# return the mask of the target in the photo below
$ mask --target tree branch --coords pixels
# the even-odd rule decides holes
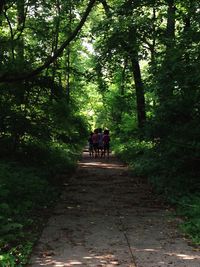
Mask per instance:
[[[90,0],[90,1],[83,15],[83,16],[78,25],[75,29],[71,34],[67,40],[55,51],[54,55],[49,57],[44,64],[32,71],[28,73],[23,73],[22,75],[16,74],[17,73],[11,75],[7,73],[0,75],[0,82],[6,82],[10,83],[18,81],[26,80],[31,78],[37,75],[44,70],[57,59],[61,55],[64,50],[76,37],[82,28],[93,7],[96,1],[97,0]]]
[[[11,38],[11,43],[12,57],[13,61],[14,59],[14,48],[13,44],[14,38],[13,29],[11,23],[7,14],[5,10],[3,13],[6,19],[9,26]]]
[[[101,2],[105,11],[105,12],[108,18],[109,17],[111,16],[110,7],[107,3],[106,0],[99,0],[99,2]]]

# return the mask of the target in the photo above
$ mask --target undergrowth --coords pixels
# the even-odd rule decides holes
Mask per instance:
[[[80,150],[81,146],[75,148],[65,145],[61,146],[57,145],[48,146],[40,144],[30,144],[19,151],[14,157],[0,160],[0,248],[0,266],[5,267],[24,266],[27,262],[33,246],[38,237],[42,226],[48,216],[49,209],[58,198],[63,184],[63,179],[68,179],[75,167],[75,163],[80,154]]]
[[[31,248],[35,240],[36,236],[34,232],[34,221],[37,216],[37,210],[45,209],[49,203],[53,202],[58,194],[58,192],[48,181],[48,177],[44,171],[40,173],[38,169],[20,166],[20,164],[15,162],[0,162],[0,183],[1,187],[0,194],[0,222],[1,226],[0,231],[0,254],[1,266],[20,266],[25,263],[29,254]]]
[[[198,171],[195,164],[193,162],[194,155],[191,151],[181,147],[173,145],[169,142],[165,142],[163,146],[159,144],[158,139],[154,142],[150,141],[142,141],[138,139],[125,140],[121,138],[117,138],[113,143],[114,145],[113,149],[118,156],[125,162],[128,163],[137,175],[148,177],[148,178],[156,192],[161,195],[170,203],[177,206],[177,214],[183,218],[183,222],[180,226],[181,230],[192,240],[193,244],[200,245],[200,208],[199,181],[197,178]]]
[[[184,221],[180,226],[183,232],[191,239],[194,244],[200,245],[200,195],[196,195],[194,196],[190,195],[181,198],[178,203],[177,209],[177,213],[178,215],[183,217]]]

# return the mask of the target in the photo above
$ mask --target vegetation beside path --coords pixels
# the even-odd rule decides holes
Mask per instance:
[[[115,142],[114,149],[117,155],[124,161],[128,163],[136,175],[145,176],[148,180],[156,194],[161,195],[164,201],[165,200],[176,208],[176,215],[181,217],[183,220],[180,226],[181,229],[188,239],[188,242],[199,247],[200,243],[200,196],[198,188],[198,175],[196,178],[196,172],[192,169],[186,169],[184,158],[194,157],[193,150],[189,149],[183,144],[185,154],[178,158],[178,145],[167,141],[163,144],[156,140],[154,142],[147,140],[142,141],[139,139],[132,141],[124,139],[125,134],[116,139]]]
[[[83,141],[78,144],[73,144],[73,138],[77,137],[77,133],[71,136],[72,140],[71,144],[61,144],[55,142],[50,145],[41,142],[36,144],[24,143],[20,145],[18,150],[5,157],[0,159],[0,222],[1,226],[0,231],[0,267],[6,267],[23,266],[26,264],[32,250],[33,246],[37,240],[46,221],[51,214],[50,209],[59,198],[60,193],[62,189],[63,182],[68,180],[75,169],[77,160],[80,156],[83,145]],[[83,136],[79,136],[81,141]]]

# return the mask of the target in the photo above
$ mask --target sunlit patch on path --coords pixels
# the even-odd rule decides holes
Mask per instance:
[[[148,184],[145,180],[133,176],[129,171],[126,166],[119,162],[112,156],[108,159],[90,159],[87,152],[85,152],[83,158],[79,163],[78,171],[65,184],[63,193],[58,204],[52,212],[52,216],[49,220],[36,247],[30,260],[29,267],[45,266],[49,267],[54,266],[60,267],[69,266],[110,267],[118,266],[127,267],[200,267],[200,255],[199,251],[195,251],[190,247],[177,230],[177,221],[172,217],[169,209],[158,199],[153,194]]]
[[[97,161],[93,162],[86,162],[78,164],[81,166],[79,167],[86,168],[98,168],[113,169],[124,169],[124,165],[117,164],[106,162]]]

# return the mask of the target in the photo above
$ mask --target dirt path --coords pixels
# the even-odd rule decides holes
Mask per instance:
[[[95,159],[91,160],[85,155],[79,165],[78,171],[66,186],[59,203],[56,207],[34,251],[30,261],[29,267],[44,266],[81,266],[98,267],[102,266],[111,267],[117,266],[128,267],[164,267],[168,266],[185,267],[200,267],[200,253],[192,249],[176,230],[176,220],[171,218],[170,213],[151,193],[147,184],[136,177],[131,176],[126,167],[112,158],[108,161]]]

